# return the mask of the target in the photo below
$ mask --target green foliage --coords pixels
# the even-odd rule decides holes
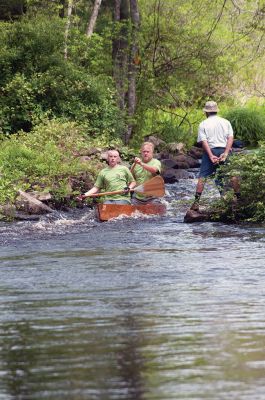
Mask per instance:
[[[240,190],[241,196],[237,206],[234,211],[236,214],[236,220],[256,222],[265,222],[265,144],[262,144],[260,148],[254,151],[249,151],[246,153],[236,154],[230,158],[229,164],[224,168],[225,174],[229,177],[238,177],[240,184]]]
[[[12,24],[8,24],[6,25],[9,32],[7,39],[7,46],[13,53],[12,59],[10,59],[13,71],[23,73],[28,76],[37,71],[41,72],[46,71],[53,66],[62,66],[63,62],[62,46],[64,42],[64,24],[63,20],[55,16],[48,18],[44,15],[41,14],[36,17],[28,18],[26,17]]]
[[[219,97],[225,95],[225,89],[229,84],[234,65],[234,61],[231,55],[222,51],[223,41],[215,35],[208,35],[212,27],[212,22],[216,16],[216,4],[199,0],[194,7],[194,2],[181,0],[177,2],[173,0],[161,1],[159,5],[153,0],[147,2],[140,0],[142,11],[144,16],[142,24],[142,40],[149,45],[143,48],[147,50],[142,55],[144,74],[143,72],[139,86],[142,94],[149,105],[157,104],[181,106],[184,104],[189,105],[197,103],[209,96]],[[230,26],[219,23],[218,28],[223,38],[227,36]]]
[[[265,114],[261,112],[258,108],[240,108],[232,109],[226,112],[225,117],[231,122],[236,138],[243,140],[247,145],[256,146],[260,140],[265,140]]]
[[[64,1],[58,0],[24,0],[27,6],[27,14],[30,15],[35,15],[41,11],[48,18],[54,16],[54,14],[60,14],[63,8]]]
[[[141,135],[141,129],[145,127],[147,111],[186,109],[192,107],[201,109],[206,100],[214,99],[219,102],[230,100],[235,101],[246,94],[241,89],[246,89],[248,84],[253,89],[255,79],[257,89],[262,96],[262,86],[258,85],[257,74],[261,84],[263,75],[260,69],[264,63],[258,57],[264,57],[264,53],[258,43],[260,34],[253,31],[250,35],[249,26],[253,23],[251,15],[255,14],[256,2],[250,1],[241,8],[245,11],[239,15],[234,13],[234,5],[230,3],[213,2],[206,0],[200,0],[196,2],[183,0],[162,0],[158,2],[154,0],[138,0],[142,16],[140,37],[141,61],[141,72],[137,84],[139,101],[137,111],[137,129],[136,136]],[[251,58],[252,62],[248,72],[248,80],[242,79]],[[253,68],[253,64],[260,66],[256,75],[257,68]],[[253,59],[253,47],[257,52]]]
[[[184,109],[182,108],[165,108],[166,109],[149,111],[145,112],[143,119],[138,122],[141,126],[141,130],[135,135],[131,144],[135,146],[143,141],[145,136],[153,135],[157,136],[167,143],[178,142],[184,143],[186,148],[190,148],[196,142],[198,126],[204,117],[202,110],[198,110],[194,108],[188,107]]]
[[[93,145],[87,141],[85,130],[83,130],[72,123],[62,123],[53,121],[36,127],[31,133],[25,133],[21,132],[17,135],[13,135],[8,139],[2,140],[0,151],[0,171],[1,175],[0,192],[0,203],[14,202],[15,196],[18,189],[27,190],[39,190],[48,189],[57,200],[63,198],[72,194],[69,184],[69,179],[80,175],[86,173],[96,176],[97,172],[97,163],[93,160],[89,163],[81,163],[79,159],[76,155],[81,150]]]
[[[116,104],[112,79],[102,73],[101,76],[93,76],[87,69],[89,65],[85,62],[75,62],[74,57],[77,57],[75,43],[70,46],[72,53],[72,61],[63,59],[64,37],[64,22],[59,18],[55,16],[49,18],[45,15],[39,15],[30,19],[26,18],[12,24],[6,23],[2,25],[4,29],[0,36],[0,51],[3,57],[0,63],[2,70],[0,90],[0,126],[3,133],[14,133],[21,129],[28,131],[47,118],[60,118],[64,120],[75,121],[87,127],[87,133],[93,136],[106,135],[111,139],[122,135],[124,128],[123,117]],[[92,53],[93,43],[90,43],[90,51],[86,57],[90,59],[90,65],[93,63],[92,54],[96,60],[97,51],[103,50],[96,38],[94,42],[100,45]],[[83,40],[84,44],[81,50],[85,53],[85,44],[88,40]]]
[[[172,121],[168,120],[163,123],[160,123],[158,126],[159,133],[159,137],[165,141],[166,143],[177,142],[183,142],[188,135],[187,134],[183,129]]]
[[[90,74],[104,76],[106,75],[111,76],[112,74],[112,68],[111,45],[112,47],[111,35],[108,29],[109,28],[105,28],[103,36],[95,33],[90,37],[88,37],[82,33],[77,29],[72,29],[70,33],[70,39],[68,49],[69,55],[69,59],[74,63],[86,69]]]
[[[2,93],[4,96],[0,101],[1,108],[0,113],[1,124],[3,133],[10,133],[15,132],[21,129],[28,131],[32,128],[33,124],[40,121],[45,115],[40,103],[39,105],[36,99],[34,88],[31,83],[26,79],[24,75],[16,74],[2,89]]]

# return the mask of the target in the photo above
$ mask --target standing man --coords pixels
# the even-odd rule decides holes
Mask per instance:
[[[217,103],[213,101],[207,101],[203,110],[205,113],[207,118],[203,121],[199,125],[197,142],[201,143],[204,151],[201,164],[198,181],[196,189],[195,200],[191,207],[191,210],[198,211],[200,198],[203,191],[205,182],[208,177],[214,177],[219,164],[225,162],[231,150],[233,142],[233,130],[230,122],[223,118],[217,116],[218,108]],[[222,183],[217,179],[214,181],[221,191]]]
[[[153,158],[154,148],[153,143],[149,142],[144,142],[141,147],[141,158],[135,157],[134,164],[131,170],[135,178],[137,186],[140,185],[149,180],[156,175],[160,174],[161,170],[161,164],[159,160]],[[138,204],[144,204],[151,203],[160,201],[154,197],[147,197],[139,193],[134,193],[132,197],[132,203],[137,205]]]
[[[125,193],[112,195],[107,195],[104,200],[104,204],[131,204],[130,194],[130,190],[134,188],[136,184],[133,176],[129,169],[125,166],[119,164],[120,160],[119,152],[116,150],[109,150],[107,154],[108,166],[102,170],[99,173],[94,186],[90,190],[83,195],[88,197],[101,191],[108,192],[123,190]]]

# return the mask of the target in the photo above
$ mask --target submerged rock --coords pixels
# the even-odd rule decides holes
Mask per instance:
[[[33,214],[29,214],[18,211],[17,210],[14,214],[14,218],[15,220],[28,221],[39,221],[41,217],[40,216],[40,215]]]
[[[175,173],[178,171],[172,168],[168,168],[165,172],[162,173],[162,176],[166,184],[167,183],[171,184],[177,182],[178,182],[177,174]]]
[[[193,211],[195,210],[188,209],[184,218],[184,222],[188,223],[199,222],[206,222],[211,220],[210,213],[205,210],[197,211]]]

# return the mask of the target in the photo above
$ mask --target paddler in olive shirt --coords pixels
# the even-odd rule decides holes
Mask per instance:
[[[161,164],[159,160],[153,158],[154,147],[153,143],[149,142],[144,142],[141,147],[141,158],[136,157],[134,161],[134,165],[131,169],[136,181],[136,186],[140,185],[149,180],[153,177],[161,173]],[[154,203],[160,202],[159,198],[153,197],[147,197],[139,193],[134,193],[132,197],[132,204],[141,204]]]
[[[85,193],[85,196],[89,196],[96,193],[100,192],[111,192],[121,190],[125,192],[121,194],[109,195],[105,196],[103,203],[106,204],[131,204],[130,190],[134,188],[136,184],[133,176],[129,169],[125,166],[119,164],[120,160],[119,152],[116,150],[109,150],[107,154],[108,166],[102,170],[100,172],[96,180],[95,184],[90,190]]]

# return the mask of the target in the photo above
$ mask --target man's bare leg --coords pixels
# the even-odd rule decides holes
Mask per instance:
[[[196,188],[195,199],[190,209],[194,211],[198,211],[199,209],[199,203],[201,195],[204,189],[205,181],[205,179],[203,178],[198,178],[198,180]]]

